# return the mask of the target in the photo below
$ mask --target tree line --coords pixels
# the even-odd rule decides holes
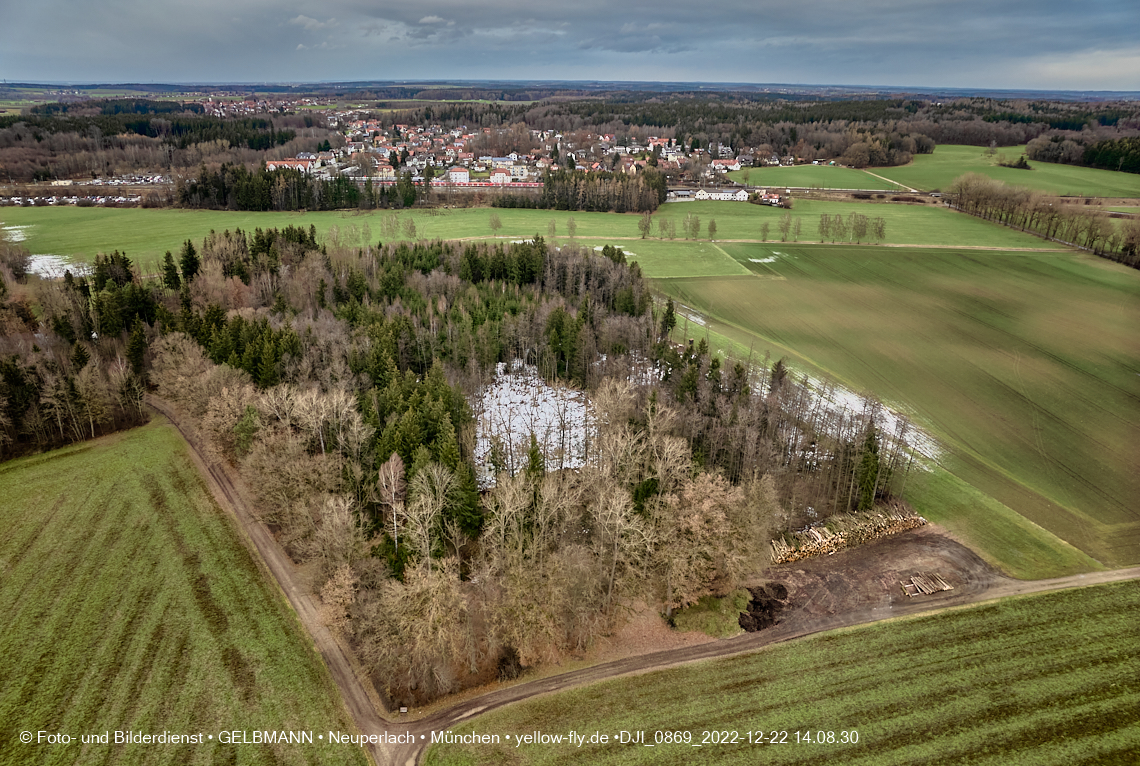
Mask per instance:
[[[267,158],[291,157],[302,151],[315,151],[324,140],[340,141],[337,134],[317,125],[311,116],[279,116],[272,118],[221,118],[196,115],[192,113],[156,111],[139,114],[124,107],[122,112],[101,114],[28,114],[0,116],[0,164],[10,181],[22,182],[81,176],[95,177],[138,172],[169,172],[195,168],[202,164],[237,163],[253,165]]]
[[[99,257],[92,277],[43,284],[33,293],[25,281],[29,255],[24,248],[0,241],[0,460],[57,447],[146,422],[144,406],[146,334],[156,316],[151,290],[140,283],[137,270],[122,253]]]
[[[505,193],[491,198],[492,207],[543,209],[601,212],[653,212],[667,197],[667,182],[665,176],[651,166],[634,175],[609,172],[588,173],[576,170],[547,171],[543,177],[543,188],[536,194],[517,194]]]
[[[1027,145],[1026,152],[1030,159],[1048,162],[1071,164],[1123,172],[1140,173],[1140,137],[1130,137],[1090,141],[1087,136],[1058,133],[1036,138]]]
[[[1072,204],[1029,188],[1009,185],[979,174],[969,173],[957,178],[950,189],[954,205],[965,212],[1089,250],[1098,255],[1140,269],[1140,219],[1115,220],[1100,210],[1081,204]]]

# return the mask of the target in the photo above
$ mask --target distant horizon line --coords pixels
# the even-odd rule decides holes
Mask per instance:
[[[898,85],[861,85],[837,83],[807,83],[651,80],[554,79],[550,80],[520,79],[459,79],[421,78],[416,79],[366,80],[321,79],[317,80],[222,80],[154,81],[126,80],[114,81],[84,80],[2,81],[2,87],[75,87],[80,88],[141,86],[152,88],[167,86],[174,88],[209,87],[244,87],[268,86],[300,88],[309,87],[345,87],[437,85],[473,86],[554,87],[593,89],[650,86],[653,90],[707,88],[720,90],[747,89],[799,89],[810,90],[831,89],[850,92],[947,93],[962,95],[975,94],[1042,94],[1140,97],[1140,91],[1067,88],[1031,88]]]

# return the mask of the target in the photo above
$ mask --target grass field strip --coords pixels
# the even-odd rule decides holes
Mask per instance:
[[[788,377],[804,387],[823,409],[825,424],[838,423],[843,412],[854,413],[869,411],[874,405],[876,423],[885,439],[897,439],[900,432],[905,445],[931,463],[938,464],[944,449],[934,437],[914,424],[909,416],[902,411],[882,403],[876,406],[866,396],[824,378],[815,376],[786,363]],[[702,327],[708,327],[713,320],[691,307],[683,304],[677,304],[675,310],[678,315]],[[768,378],[769,368],[752,363],[749,373],[753,380],[762,380]],[[928,470],[929,466],[919,460],[919,465]],[[828,432],[832,436],[838,436],[837,432]]]
[[[13,741],[20,730],[61,732],[75,737],[112,731],[183,735],[238,730],[345,729],[348,717],[325,667],[293,614],[255,562],[229,518],[213,501],[175,431],[157,422],[141,428],[0,464],[0,594],[6,606],[0,618],[0,655],[6,659],[0,691],[0,717],[9,722]],[[145,750],[131,746],[80,745],[52,750],[10,741],[0,748],[0,764],[258,764],[314,764],[328,761],[320,751],[274,745],[239,751],[214,740]],[[357,747],[338,756],[338,762],[366,763],[364,752]]]

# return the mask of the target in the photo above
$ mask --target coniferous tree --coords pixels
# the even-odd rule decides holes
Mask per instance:
[[[879,442],[877,429],[872,421],[868,426],[864,439],[863,447],[856,479],[857,505],[856,509],[860,511],[869,510],[873,507],[877,491],[880,471]]]
[[[85,367],[90,359],[90,354],[82,344],[77,341],[73,345],[71,357],[71,362],[73,369],[77,372]]]
[[[200,262],[195,248],[191,240],[187,239],[183,245],[180,258],[180,265],[183,278],[187,284],[192,281],[199,271]]]
[[[143,328],[142,322],[137,322],[131,334],[127,349],[127,354],[128,360],[135,375],[140,376],[144,373],[145,355],[147,347],[146,337]]]
[[[181,286],[181,281],[177,267],[170,251],[166,251],[164,258],[163,275],[163,283],[166,288],[172,290],[179,290]]]

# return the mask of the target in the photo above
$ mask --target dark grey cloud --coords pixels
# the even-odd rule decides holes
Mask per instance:
[[[159,81],[286,81],[332,79],[512,78],[682,80],[1140,90],[1140,43],[1134,38],[1140,15],[1134,0],[1095,0],[1081,4],[1058,0],[799,0],[731,0],[646,2],[491,0],[478,4],[454,0],[426,0],[414,3],[385,0],[198,0],[190,3],[165,0],[43,0],[33,3],[0,0],[0,74],[10,80]]]

